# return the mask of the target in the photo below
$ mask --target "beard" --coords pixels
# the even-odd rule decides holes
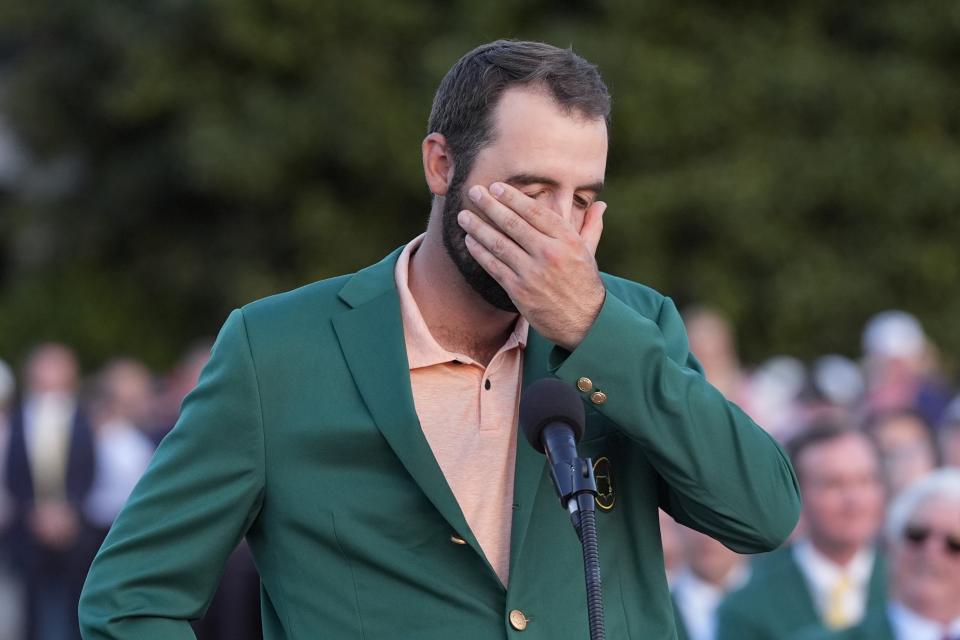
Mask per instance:
[[[463,205],[464,199],[464,179],[459,179],[455,176],[450,188],[444,199],[442,214],[442,233],[443,243],[447,253],[468,285],[488,303],[498,309],[514,313],[519,312],[505,290],[471,255],[465,245],[466,231],[458,224],[457,217],[459,212],[467,208]]]

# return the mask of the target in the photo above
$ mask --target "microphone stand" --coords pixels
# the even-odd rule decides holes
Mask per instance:
[[[600,571],[598,537],[596,525],[595,499],[598,493],[591,459],[577,457],[572,465],[561,463],[549,465],[558,489],[561,494],[561,501],[567,508],[583,549],[590,640],[605,640],[602,589]]]

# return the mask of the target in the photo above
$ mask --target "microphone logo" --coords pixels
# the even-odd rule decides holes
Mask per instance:
[[[616,500],[611,461],[605,456],[597,459],[594,463],[593,468],[595,477],[597,484],[597,494],[595,499],[597,507],[606,512],[611,511],[614,507]]]

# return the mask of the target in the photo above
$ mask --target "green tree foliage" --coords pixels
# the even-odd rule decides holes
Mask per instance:
[[[16,359],[39,338],[56,337],[77,345],[88,364],[122,351],[167,365],[193,337],[214,333],[228,310],[257,297],[361,267],[423,230],[429,207],[419,149],[434,89],[449,65],[474,45],[499,37],[541,39],[577,50],[600,66],[614,95],[614,122],[606,198],[610,204],[599,260],[604,269],[649,283],[679,301],[714,304],[732,316],[748,360],[779,352],[808,356],[827,351],[856,353],[862,324],[872,312],[895,306],[916,312],[940,344],[957,354],[960,341],[950,322],[960,314],[960,3],[755,2],[579,1],[385,2],[378,0],[159,0],[143,3],[67,2],[33,2],[0,11],[0,111],[28,157],[28,168],[0,190],[0,354]]]

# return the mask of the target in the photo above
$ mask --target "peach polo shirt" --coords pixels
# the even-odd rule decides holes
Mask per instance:
[[[506,587],[508,581],[512,516],[518,402],[522,378],[523,350],[527,340],[528,322],[521,316],[504,344],[486,367],[464,354],[447,351],[433,338],[410,291],[408,275],[410,258],[422,242],[422,234],[406,246],[398,259],[395,274],[400,303],[413,397],[417,414],[427,441],[472,531],[490,564]]]

